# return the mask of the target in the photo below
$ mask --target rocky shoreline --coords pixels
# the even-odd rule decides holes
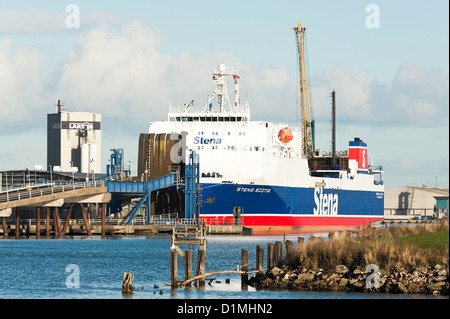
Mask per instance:
[[[273,267],[264,273],[262,272],[249,279],[248,284],[258,289],[277,290],[302,290],[325,291],[364,292],[370,293],[419,294],[449,295],[449,277],[446,270],[440,265],[428,268],[403,269],[387,274],[381,269],[377,274],[378,269],[373,270],[359,267],[355,269],[349,269],[343,265],[337,265],[333,271],[325,271],[321,269],[314,270],[301,267],[297,268],[292,268],[284,265],[279,267]]]

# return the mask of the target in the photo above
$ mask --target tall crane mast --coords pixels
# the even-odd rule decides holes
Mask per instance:
[[[305,27],[298,23],[294,28],[296,35],[298,49],[299,67],[300,100],[301,112],[302,141],[302,149],[304,156],[311,159],[314,155],[314,121],[311,120],[311,113],[309,97],[305,53]]]

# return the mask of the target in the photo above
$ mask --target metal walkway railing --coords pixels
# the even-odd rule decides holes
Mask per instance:
[[[41,196],[84,188],[93,187],[104,186],[105,181],[94,181],[90,182],[59,182],[47,183],[32,185],[27,185],[26,187],[14,188],[10,188],[6,190],[0,192],[0,203],[5,202],[13,201]]]

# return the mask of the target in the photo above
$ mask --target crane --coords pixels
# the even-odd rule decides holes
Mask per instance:
[[[298,23],[294,30],[296,34],[297,44],[298,48],[299,68],[300,99],[301,113],[302,142],[302,147],[303,155],[311,159],[314,155],[314,121],[311,120],[311,113],[309,97],[307,73],[306,69],[305,46],[305,27]]]

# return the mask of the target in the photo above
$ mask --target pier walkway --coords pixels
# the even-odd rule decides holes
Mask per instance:
[[[4,191],[0,192],[0,217],[9,217],[12,208],[29,206],[42,207],[60,207],[65,203],[108,203],[112,197],[108,192],[103,180],[94,182],[62,182],[46,183],[17,188],[11,188]]]

